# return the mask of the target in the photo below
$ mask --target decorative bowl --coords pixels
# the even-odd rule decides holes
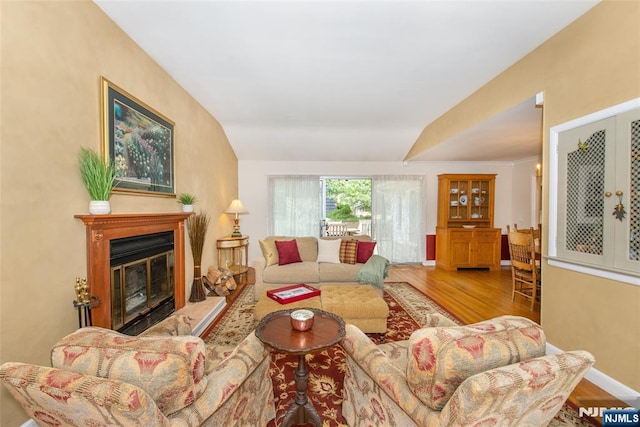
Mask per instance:
[[[298,331],[305,331],[309,330],[313,326],[314,320],[314,315],[313,311],[305,309],[298,309],[291,312],[290,317],[292,328]]]
[[[462,227],[466,229],[472,229],[476,227],[476,225],[463,225]]]

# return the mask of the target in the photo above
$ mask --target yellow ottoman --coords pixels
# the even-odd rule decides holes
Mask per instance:
[[[346,323],[351,323],[366,333],[386,333],[387,327],[387,318],[389,313],[389,309],[385,301],[375,289],[369,285],[327,285],[321,287],[321,293],[320,297],[322,305],[322,309],[342,317]]]
[[[263,295],[258,301],[255,306],[254,315],[255,320],[259,321],[260,320],[269,313],[281,310],[301,308],[314,308],[321,309],[321,298],[318,296],[294,302],[286,304],[281,304],[277,302],[265,295]]]

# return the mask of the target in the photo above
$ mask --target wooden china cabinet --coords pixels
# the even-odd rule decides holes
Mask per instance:
[[[488,268],[492,270],[500,270],[501,240],[501,229],[494,227],[495,174],[440,174],[438,178],[438,218],[436,230],[436,266],[449,270],[455,270],[459,268]]]

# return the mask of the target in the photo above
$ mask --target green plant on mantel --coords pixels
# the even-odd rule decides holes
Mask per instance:
[[[103,160],[100,155],[93,150],[85,147],[82,147],[78,156],[78,165],[81,177],[90,196],[91,200],[96,201],[107,201],[114,186],[116,171],[114,165]]]
[[[178,203],[185,205],[192,205],[196,203],[197,199],[198,198],[194,195],[189,193],[180,193],[177,198]]]

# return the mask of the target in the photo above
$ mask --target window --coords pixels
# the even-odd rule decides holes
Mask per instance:
[[[396,263],[418,263],[425,259],[424,230],[424,176],[377,176],[366,178],[352,178],[348,180],[362,186],[355,196],[346,190],[340,195],[334,194],[337,204],[346,204],[355,218],[363,217],[352,228],[353,232],[370,235],[372,239],[378,242],[376,249],[379,254]],[[326,215],[328,204],[323,196],[327,181],[343,182],[347,179],[313,176],[271,176],[269,180],[269,206],[267,216],[269,234],[285,236],[324,236],[327,230]],[[343,232],[348,235],[351,231],[346,225]]]
[[[640,285],[640,98],[551,129],[551,149],[549,253],[550,264]]]
[[[270,235],[293,236],[318,236],[320,232],[320,215],[321,191],[320,176],[274,176],[269,178],[269,190],[268,229]]]

